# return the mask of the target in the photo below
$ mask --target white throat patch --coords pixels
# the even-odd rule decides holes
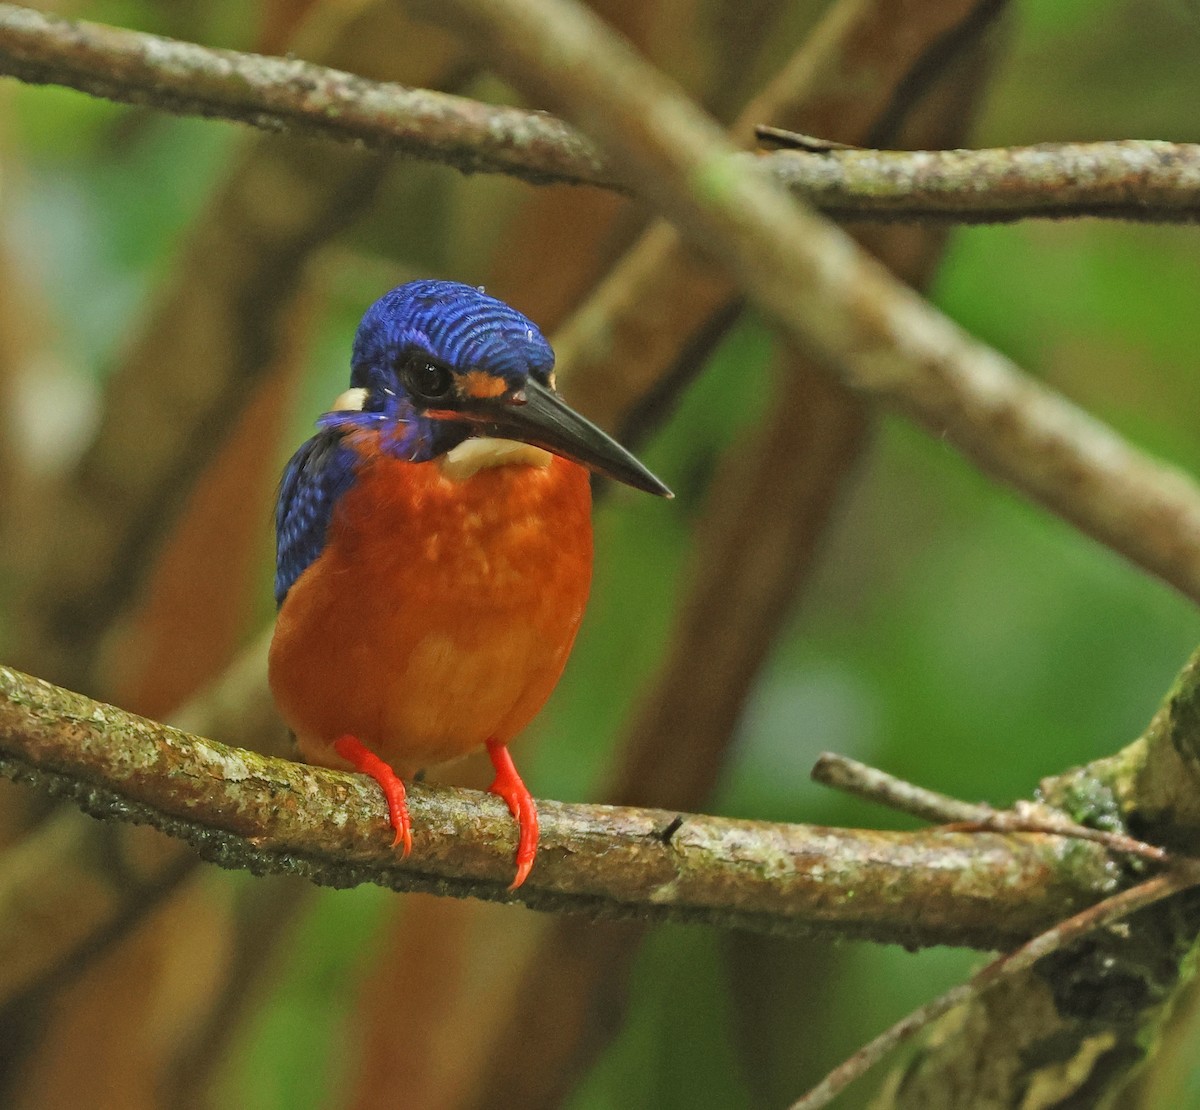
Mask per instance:
[[[440,458],[442,474],[454,481],[463,481],[481,470],[506,465],[523,465],[543,468],[550,465],[552,455],[543,449],[520,442],[497,438],[480,437],[467,439]]]

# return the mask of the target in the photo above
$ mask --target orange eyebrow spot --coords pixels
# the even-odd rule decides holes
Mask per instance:
[[[461,392],[474,398],[488,398],[500,396],[508,389],[507,384],[504,380],[480,370],[471,370],[461,377]]]

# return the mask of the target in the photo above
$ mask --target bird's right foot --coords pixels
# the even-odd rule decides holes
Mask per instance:
[[[519,833],[516,860],[517,868],[515,877],[508,890],[513,890],[522,885],[532,869],[537,853],[539,838],[539,823],[536,803],[518,773],[506,746],[495,739],[486,742],[487,751],[496,771],[496,778],[488,790],[504,799],[512,815],[517,821]]]

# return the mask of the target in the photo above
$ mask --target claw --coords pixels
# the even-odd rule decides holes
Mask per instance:
[[[392,848],[402,845],[402,857],[407,858],[412,849],[411,823],[407,808],[405,788],[402,781],[391,767],[363,745],[355,736],[347,735],[338,739],[333,745],[335,752],[354,767],[356,771],[367,775],[377,782],[384,794],[392,827],[395,832]]]
[[[486,745],[489,756],[496,771],[496,777],[488,791],[503,798],[518,825],[519,839],[516,857],[517,871],[509,890],[515,890],[524,882],[532,869],[537,853],[539,834],[538,816],[535,801],[519,776],[506,745],[491,739]]]

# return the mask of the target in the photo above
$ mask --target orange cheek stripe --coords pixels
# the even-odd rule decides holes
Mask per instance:
[[[495,377],[482,371],[475,370],[463,375],[461,388],[462,392],[473,398],[482,399],[497,397],[503,394],[508,388],[507,383],[501,378]]]

